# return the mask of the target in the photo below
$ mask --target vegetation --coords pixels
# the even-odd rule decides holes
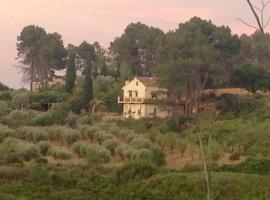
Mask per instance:
[[[19,35],[17,44],[18,56],[24,67],[20,68],[25,74],[25,80],[32,84],[37,80],[41,85],[38,91],[12,90],[0,84],[0,199],[158,199],[205,199],[207,187],[211,192],[210,199],[270,199],[270,194],[267,185],[270,181],[269,160],[270,98],[268,93],[270,86],[269,66],[270,48],[270,37],[268,33],[256,32],[251,35],[233,36],[229,27],[219,26],[194,16],[189,21],[180,24],[176,30],[165,33],[162,30],[139,23],[128,25],[123,34],[112,42],[107,52],[96,42],[92,44],[84,41],[77,47],[70,44],[66,50],[60,35],[48,33],[42,28],[37,26],[26,26]],[[185,103],[185,113],[178,115],[176,106],[171,117],[164,119],[153,118],[136,120],[130,119],[122,119],[116,114],[122,111],[117,103],[124,81],[137,75],[157,77],[160,86],[168,88],[170,101],[175,105]],[[215,94],[203,95],[202,90],[229,87],[238,87],[250,91],[245,94]],[[50,74],[51,70],[66,68],[66,77],[62,83],[49,84],[57,76]],[[201,173],[203,166],[205,174]]]

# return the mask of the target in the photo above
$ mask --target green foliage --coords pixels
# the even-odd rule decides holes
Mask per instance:
[[[113,139],[109,139],[105,141],[103,145],[106,149],[110,150],[112,156],[113,155],[114,156],[115,155],[115,151],[118,145],[118,144],[117,140]]]
[[[79,140],[80,136],[79,132],[73,129],[69,128],[64,128],[61,133],[61,136],[63,140],[65,143],[66,144],[69,146],[73,144],[75,142]]]
[[[156,173],[157,173],[157,168],[155,165],[148,161],[134,160],[136,161],[130,161],[126,163],[119,169],[116,172],[117,181],[121,183],[125,183],[132,180],[140,180],[148,178],[152,176]]]
[[[37,146],[17,139],[7,138],[6,138],[0,147],[1,157],[6,163],[20,163],[23,161],[29,161],[36,158],[40,156],[39,149]]]
[[[92,165],[98,165],[108,163],[111,159],[111,154],[109,150],[102,146],[96,145],[90,145],[87,149],[86,157],[88,162]]]
[[[136,150],[132,153],[131,158],[135,160],[144,160],[149,161],[151,162],[153,158],[152,156],[152,152],[150,150],[146,149],[138,149],[140,150]]]
[[[95,126],[85,125],[79,125],[78,128],[81,134],[84,139],[90,139],[91,141],[92,143],[96,135],[96,133],[99,129],[99,128]]]
[[[9,137],[13,132],[14,134],[14,130],[10,128],[7,126],[0,124],[0,143],[7,137]]]
[[[5,116],[8,115],[11,110],[11,108],[9,108],[9,104],[8,106],[7,102],[0,100],[0,119]]]
[[[49,141],[42,141],[38,143],[37,146],[39,147],[40,153],[44,156],[46,156],[48,152],[51,145]]]
[[[9,87],[5,85],[1,82],[0,83],[0,91],[4,91],[9,90]]]
[[[28,127],[23,127],[21,130],[21,131],[24,135],[24,138],[29,141],[34,143],[35,144],[41,141],[48,140],[48,134],[44,128],[38,127],[26,126]]]
[[[76,54],[71,50],[70,50],[68,58],[67,66],[66,77],[66,82],[65,84],[66,90],[68,93],[72,93],[73,90],[75,86],[76,74],[75,60]]]
[[[144,148],[148,149],[152,147],[152,145],[151,141],[148,140],[144,138],[138,137],[140,138],[133,139],[130,145],[136,149],[139,149]]]
[[[7,101],[11,100],[12,96],[11,98],[11,92],[9,91],[0,91],[0,101]]]
[[[240,164],[236,165],[225,165],[221,167],[218,168],[217,171],[226,171],[239,173],[258,174],[265,175],[269,175],[270,173],[270,160],[268,159],[260,159],[248,158],[246,161]]]
[[[52,156],[54,159],[59,160],[67,160],[71,159],[72,155],[70,151],[69,152],[66,148],[56,147],[58,148],[54,147],[52,148],[50,148],[48,152],[48,155]]]
[[[78,117],[77,115],[72,112],[69,112],[69,113],[66,119],[65,120],[66,123],[69,127],[74,128],[75,128],[77,123]]]
[[[5,124],[11,127],[18,127],[32,124],[32,123],[37,115],[38,114],[34,111],[30,110],[13,110],[5,117],[3,119],[4,124]]]
[[[249,95],[245,96],[240,96],[228,94],[224,94],[220,96],[218,101],[217,104],[217,110],[219,110],[221,114],[230,113],[236,116],[247,114],[251,113],[252,112],[256,109],[262,106],[262,102],[258,99],[254,98],[254,97]]]
[[[43,114],[38,115],[35,120],[34,123],[37,125],[44,126],[56,124],[64,124],[66,117],[67,117],[70,110],[70,105],[64,102],[62,102],[60,103],[54,104],[50,109],[49,111]]]
[[[247,65],[243,65],[238,69],[233,72],[231,76],[231,82],[232,86],[239,87],[246,89],[254,93],[257,91],[268,91],[270,87],[270,74],[267,70],[262,67],[257,66],[252,64],[245,64]]]

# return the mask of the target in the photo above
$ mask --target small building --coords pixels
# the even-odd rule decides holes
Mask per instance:
[[[125,86],[122,87],[123,93],[123,97],[118,97],[118,103],[123,105],[123,116],[126,118],[132,117],[131,118],[137,119],[145,117],[154,117],[165,118],[171,115],[172,110],[171,107],[161,102],[163,102],[168,98],[167,94],[167,90],[158,86],[156,79],[149,77],[136,77],[130,81],[126,81]]]

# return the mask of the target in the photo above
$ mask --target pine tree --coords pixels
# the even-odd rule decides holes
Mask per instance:
[[[75,52],[70,52],[69,54],[67,66],[66,77],[66,91],[70,93],[72,93],[73,89],[75,86],[76,75],[75,60]]]

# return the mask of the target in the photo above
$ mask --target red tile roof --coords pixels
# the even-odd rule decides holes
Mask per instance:
[[[158,87],[158,84],[155,78],[151,77],[149,77],[137,76],[136,78],[146,86],[151,87]]]

